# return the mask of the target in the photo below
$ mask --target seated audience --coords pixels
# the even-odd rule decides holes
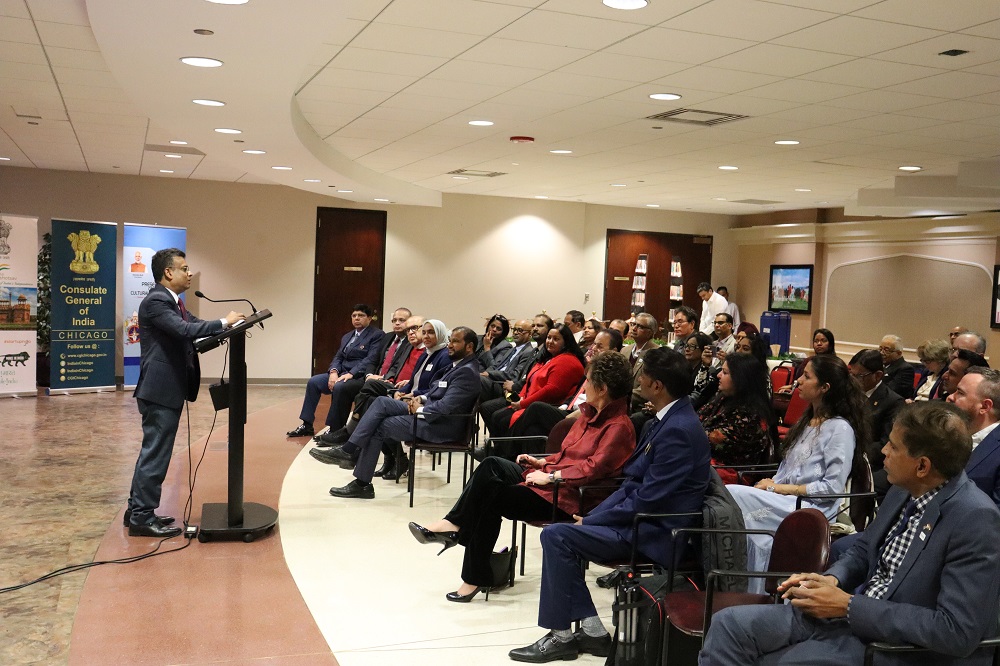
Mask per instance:
[[[958,336],[968,331],[969,329],[965,327],[961,326],[954,326],[949,332],[949,344],[952,344]]]
[[[503,362],[511,354],[512,346],[506,339],[510,331],[510,326],[506,317],[501,314],[495,314],[487,322],[484,334],[480,336],[476,351],[476,355],[480,363],[481,371],[485,371]]]
[[[503,359],[497,360],[492,367],[481,371],[481,377],[482,389],[481,398],[483,402],[490,399],[503,397],[503,382],[516,380],[524,370],[526,374],[526,365],[532,362],[534,354],[534,349],[531,345],[532,337],[532,321],[525,319],[516,322],[511,330],[513,337],[513,343]]]
[[[658,329],[657,319],[648,313],[640,313],[635,316],[635,322],[632,327],[633,343],[625,346],[622,351],[628,360],[632,369],[633,381],[633,390],[629,413],[640,411],[645,403],[639,390],[639,384],[644,356],[649,350],[660,347],[653,339]]]
[[[586,321],[584,325],[583,334],[580,345],[581,349],[585,351],[585,362],[589,362],[598,351],[594,348],[594,342],[598,333],[603,330],[603,326],[599,320],[592,318]]]
[[[772,387],[770,374],[767,370],[768,366],[767,362],[768,358],[769,350],[763,338],[758,334],[754,332],[744,332],[737,335],[737,339],[734,348],[734,353],[743,353],[750,354],[756,358],[765,370],[766,378],[767,395],[769,400],[772,398]]]
[[[985,356],[987,344],[985,338],[977,332],[966,330],[952,337],[950,358],[955,359],[958,350],[963,349]]]
[[[673,327],[674,341],[671,347],[676,351],[683,353],[683,349],[684,341],[691,335],[696,332],[698,323],[698,315],[695,310],[687,306],[683,306],[676,309],[672,323]]]
[[[569,328],[573,335],[575,340],[580,348],[585,349],[581,343],[583,338],[583,331],[585,323],[585,316],[580,310],[570,310],[565,315],[563,323]]]
[[[836,355],[835,344],[835,337],[830,329],[819,328],[814,331],[812,341],[812,347],[814,352],[814,356],[825,355]],[[805,362],[797,364],[793,377],[793,381],[800,377],[805,366]],[[780,393],[791,393],[793,389],[792,385],[785,385],[776,390]]]
[[[689,337],[685,343],[684,356],[688,363],[692,374],[693,382],[693,388],[690,394],[690,398],[693,406],[698,409],[705,405],[715,394],[718,388],[718,376],[717,369],[713,368],[712,341],[706,334],[699,332]]]
[[[1000,511],[962,472],[970,456],[970,438],[958,410],[936,401],[909,405],[901,410],[886,449],[886,465],[892,487],[872,525],[825,574],[803,573],[791,576],[778,587],[790,604],[737,606],[721,610],[714,617],[698,661],[701,666],[760,664],[862,664],[867,643],[876,641],[928,648],[937,654],[918,654],[904,662],[894,658],[883,663],[938,664],[989,664],[990,655],[976,647],[980,640],[996,636],[1000,601],[1000,549],[995,535],[1000,531]]]
[[[997,427],[1000,423],[1000,370],[972,366],[960,381],[955,392],[950,395],[947,400],[965,413],[969,420],[969,430],[972,434],[972,453],[964,470],[969,478],[1000,507],[1000,431]]]
[[[534,316],[531,328],[531,340],[537,346],[533,349],[525,348],[522,354],[528,353],[530,357],[526,363],[518,364],[519,370],[517,377],[485,385],[481,394],[479,412],[481,420],[488,427],[495,413],[507,407],[512,399],[522,390],[527,380],[528,375],[545,355],[547,359],[545,343],[548,334],[555,325],[550,317],[544,314]]]
[[[316,410],[321,395],[333,395],[325,424],[335,430],[346,423],[347,412],[337,394],[353,389],[344,385],[368,365],[374,366],[374,361],[385,333],[373,324],[374,309],[365,304],[357,304],[353,309],[351,315],[353,330],[343,336],[339,349],[329,365],[327,372],[313,376],[308,382],[300,416],[301,424],[287,433],[288,437],[314,436],[313,424]],[[356,391],[352,391],[351,400]]]
[[[946,340],[927,340],[917,347],[918,358],[926,370],[919,381],[914,396],[914,401],[923,401],[939,399],[942,391],[941,383],[942,375],[949,361],[950,346]]]
[[[619,319],[614,319],[609,323],[608,327],[619,331],[622,336],[623,340],[628,340],[630,337],[630,333],[629,324],[625,320]]]
[[[410,522],[410,531],[419,542],[441,544],[443,550],[458,543],[465,546],[461,587],[445,596],[451,602],[469,602],[484,587],[488,588],[496,584],[490,564],[490,557],[500,531],[502,518],[525,521],[550,521],[553,516],[553,484],[558,481],[561,485],[555,516],[559,521],[571,521],[573,515],[589,511],[597,502],[581,507],[578,488],[618,475],[635,447],[635,433],[626,412],[632,384],[630,369],[624,357],[617,353],[599,353],[589,365],[585,382],[587,401],[580,406],[581,414],[563,440],[561,450],[542,459],[521,453],[515,463],[500,457],[489,457],[476,469],[455,505],[444,518],[425,527]]]
[[[714,398],[697,412],[711,445],[713,465],[733,466],[765,463],[773,445],[772,435],[774,419],[767,390],[767,368],[751,355],[742,353],[735,353],[728,356],[722,364],[719,374],[719,389]],[[725,483],[737,482],[737,472],[731,469],[716,469]]]
[[[982,355],[965,349],[952,350],[953,356],[942,376],[940,397],[945,398],[956,390],[959,383],[970,367],[989,367],[988,363]]]
[[[716,315],[714,322],[714,334],[715,340],[714,344],[715,354],[715,359],[714,363],[718,368],[725,359],[726,355],[732,352],[736,339],[733,333],[733,323],[731,315],[726,312]]]
[[[884,366],[884,381],[899,395],[905,399],[911,399],[913,395],[915,371],[910,363],[903,358],[903,343],[898,335],[886,335],[882,339],[879,347],[879,351],[882,357]]]
[[[526,382],[520,392],[506,407],[493,413],[487,425],[490,435],[494,437],[503,437],[509,435],[511,428],[529,405],[537,401],[560,404],[576,391],[584,377],[584,367],[583,356],[569,328],[562,323],[548,332],[545,342],[545,352],[533,368],[529,371]]]
[[[452,331],[447,343],[448,361],[444,363],[447,370],[426,394],[401,400],[380,396],[366,413],[346,444],[328,449],[310,449],[310,454],[324,462],[337,464],[354,470],[354,480],[342,487],[332,487],[329,492],[333,497],[364,499],[374,499],[373,474],[384,442],[412,440],[413,434],[425,441],[436,442],[454,441],[465,435],[468,417],[448,418],[454,415],[468,414],[479,396],[478,361],[474,355],[479,336],[469,327],[458,327]]]
[[[796,496],[835,493],[843,493],[856,459],[855,452],[866,450],[870,437],[870,429],[865,412],[865,397],[856,381],[851,378],[846,364],[836,356],[822,353],[809,359],[798,382],[799,394],[808,404],[804,414],[791,429],[782,443],[782,461],[774,477],[761,480],[754,487],[733,485],[728,487],[742,511],[747,529],[775,530],[782,519],[795,509]],[[771,539],[762,535],[749,535],[748,540],[748,569],[762,572],[769,562]],[[836,518],[839,502],[832,500],[815,500],[805,499],[802,506],[818,508],[832,521]],[[762,580],[750,585],[758,590],[762,589]]]
[[[584,517],[574,516],[576,523],[559,523],[545,527],[541,535],[543,561],[538,623],[549,632],[535,643],[509,652],[511,660],[537,662],[576,658],[579,652],[607,656],[612,639],[599,618],[587,586],[581,562],[627,560],[631,555],[633,519],[636,513],[701,513],[710,472],[708,440],[686,395],[692,387],[688,365],[678,352],[658,347],[645,354],[641,382],[644,399],[652,402],[658,418],[645,428],[634,451],[624,465],[625,480],[619,489]],[[643,522],[639,528],[637,548],[642,555],[665,567],[674,561],[671,530],[691,524],[690,518],[664,517]],[[571,624],[580,620],[580,630],[574,634]]]
[[[884,455],[881,451],[888,440],[896,415],[905,403],[904,399],[900,396],[883,380],[884,376],[881,353],[876,350],[864,350],[857,353],[849,363],[849,373],[858,383],[866,397],[867,412],[871,427],[871,442],[866,450],[873,475],[875,492],[882,498],[888,490],[889,486],[883,466]]]

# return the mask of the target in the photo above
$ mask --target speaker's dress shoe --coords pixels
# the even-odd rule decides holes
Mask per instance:
[[[362,484],[359,480],[355,479],[348,484],[342,487],[332,487],[329,491],[331,496],[343,498],[372,499],[375,497],[374,488],[372,484]]]
[[[439,555],[449,548],[458,544],[459,532],[434,532],[425,528],[414,522],[408,524],[409,531],[420,544],[441,544],[444,548],[437,554]]]
[[[175,518],[168,516],[162,516],[156,515],[154,518],[155,521],[162,525],[169,525],[175,522]],[[127,527],[130,525],[131,511],[130,509],[126,509],[123,520],[123,525]]]
[[[328,447],[345,443],[349,439],[350,435],[346,428],[341,428],[335,431],[329,431],[313,439],[317,447]]]
[[[179,527],[166,526],[154,521],[152,523],[141,525],[130,524],[128,528],[128,536],[132,537],[135,536],[164,538],[178,536],[183,532]]]
[[[314,458],[326,464],[337,464],[342,466],[348,465],[352,470],[357,461],[357,458],[345,453],[340,445],[327,449],[323,449],[313,448],[309,450],[310,455]]]
[[[314,430],[312,425],[303,423],[294,429],[285,434],[289,437],[303,437],[308,436],[310,437],[314,435]]]
[[[484,588],[478,587],[471,592],[465,595],[461,595],[456,592],[450,592],[446,594],[446,598],[448,601],[460,603],[468,603]]]
[[[544,663],[557,660],[575,660],[578,656],[578,645],[575,638],[565,642],[558,641],[550,632],[534,643],[528,646],[511,650],[508,655],[511,660],[532,663]]]
[[[610,652],[612,644],[612,636],[608,633],[600,637],[594,637],[590,636],[581,628],[574,631],[574,636],[580,653],[585,653],[600,657],[607,657]]]

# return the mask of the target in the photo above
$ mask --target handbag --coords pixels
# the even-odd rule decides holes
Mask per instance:
[[[514,573],[518,549],[516,546],[512,550],[505,547],[501,551],[491,553],[490,558],[490,565],[492,573],[492,588],[507,587],[512,587],[514,583]]]

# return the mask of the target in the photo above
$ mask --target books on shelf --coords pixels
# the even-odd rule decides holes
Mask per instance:
[[[671,261],[671,277],[682,277],[681,265],[681,261]]]
[[[642,290],[646,290],[646,276],[640,275],[636,275],[633,280],[633,289]]]
[[[675,301],[679,301],[683,300],[683,285],[671,285],[669,295],[670,300]]]
[[[634,291],[632,295],[632,300],[631,305],[639,308],[645,307],[645,292],[641,291]]]
[[[644,254],[640,254],[636,266],[635,273],[644,275],[647,271],[647,261],[648,255]]]

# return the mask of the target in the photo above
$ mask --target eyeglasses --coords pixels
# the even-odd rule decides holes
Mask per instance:
[[[852,372],[851,376],[857,379],[862,379],[871,375],[875,373],[872,372],[866,372],[868,373],[857,374],[853,374]]]
[[[422,328],[421,327],[420,325],[414,325],[409,327],[405,328],[405,331],[408,332],[416,331]]]
[[[878,347],[879,352],[890,353],[891,353],[898,351],[894,348],[891,348],[883,346]]]
[[[635,328],[640,328],[648,330],[652,330],[652,327],[641,324],[636,322],[631,325]]]
[[[725,324],[729,323],[729,322],[725,320],[720,320],[722,321],[714,321],[714,325],[717,326],[725,325]]]
[[[701,345],[697,345],[685,344],[684,347],[686,349],[696,351],[702,349]]]
[[[513,333],[523,333],[530,332],[531,329],[526,329],[518,327],[514,327],[512,330]]]

